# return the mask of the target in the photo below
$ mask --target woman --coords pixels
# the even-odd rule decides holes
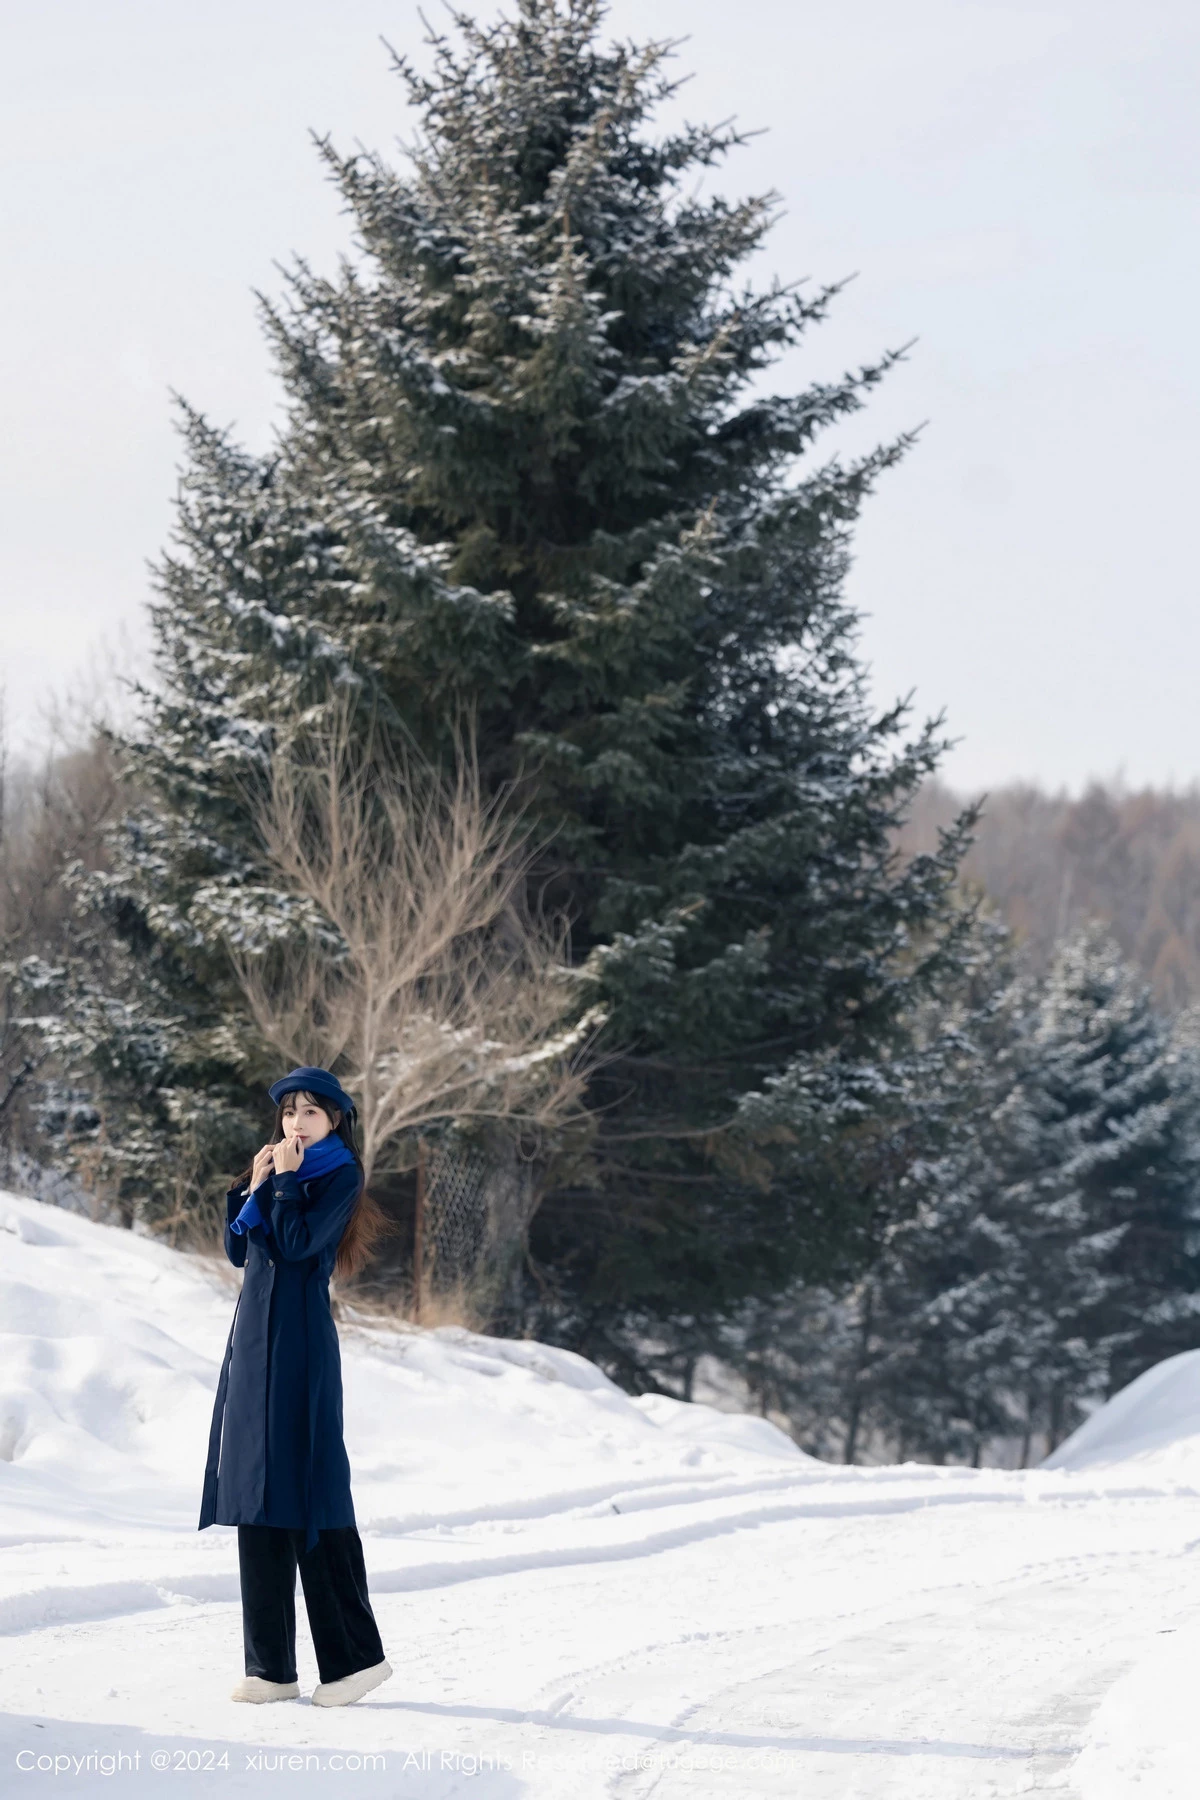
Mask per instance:
[[[313,1704],[351,1703],[391,1676],[368,1597],[362,1545],[357,1531],[344,1443],[340,1352],[327,1292],[330,1274],[351,1275],[366,1261],[387,1220],[364,1190],[363,1168],[353,1137],[354,1102],[328,1070],[308,1066],[293,1070],[268,1090],[277,1107],[274,1135],[227,1194],[226,1255],[245,1272],[225,1352],[213,1412],[199,1529],[214,1523],[237,1525],[246,1677],[232,1692],[234,1700],[265,1701],[298,1696],[295,1656],[295,1581],[298,1566],[320,1675]]]

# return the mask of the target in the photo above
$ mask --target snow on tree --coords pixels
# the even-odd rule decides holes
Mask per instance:
[[[1147,990],[1102,929],[1092,925],[1062,943],[1045,978],[1003,955],[963,1018],[959,1121],[944,1137],[944,1153],[926,1166],[918,1202],[889,1223],[879,1258],[858,1280],[830,1292],[799,1289],[754,1319],[761,1357],[772,1373],[776,1409],[791,1420],[804,1446],[836,1442],[850,1461],[871,1445],[881,1454],[978,1461],[995,1439],[1021,1440],[1026,1460],[1036,1439],[1052,1446],[1080,1419],[1085,1403],[1106,1397],[1165,1356],[1200,1344],[1200,1166],[1197,1162],[1197,1061],[1189,1030],[1157,1014]]]
[[[937,720],[907,736],[905,707],[872,711],[843,584],[859,505],[910,439],[853,462],[813,459],[819,434],[860,407],[898,353],[838,380],[771,394],[762,377],[823,318],[837,290],[738,285],[737,269],[768,235],[776,197],[699,196],[695,181],[743,141],[735,128],[685,125],[653,135],[651,116],[674,92],[667,44],[604,44],[600,0],[522,0],[490,26],[455,12],[452,36],[431,35],[432,73],[396,62],[421,126],[405,168],[319,146],[354,223],[356,252],[331,278],[296,262],[283,301],[262,307],[288,410],[276,445],[255,457],[185,407],[186,457],[174,542],[158,569],[157,680],[120,752],[138,798],[89,897],[173,1010],[170,1063],[141,1108],[159,1130],[220,1122],[202,1145],[197,1192],[218,1166],[268,1069],[229,972],[229,950],[317,927],[258,858],[244,795],[278,744],[320,718],[331,690],[348,683],[432,758],[447,756],[464,709],[477,720],[480,766],[491,789],[508,783],[537,826],[536,893],[572,919],[574,957],[608,1016],[609,1062],[589,1089],[597,1130],[587,1163],[544,1168],[532,1239],[540,1327],[623,1367],[647,1321],[712,1320],[747,1297],[868,1255],[896,1189],[895,1155],[916,1155],[916,1133],[896,1125],[911,1012],[956,966],[963,925],[951,891],[969,820],[959,820],[934,854],[899,860],[894,827],[943,749]],[[119,1135],[100,1060],[90,1060],[98,1107]]]

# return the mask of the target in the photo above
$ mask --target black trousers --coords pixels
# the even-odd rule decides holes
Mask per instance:
[[[296,1682],[295,1637],[295,1588],[298,1567],[321,1681],[326,1684],[384,1661],[384,1651],[369,1600],[361,1539],[355,1527],[321,1530],[312,1552],[304,1554],[305,1530],[259,1525],[238,1525],[238,1541],[246,1673],[277,1682]]]

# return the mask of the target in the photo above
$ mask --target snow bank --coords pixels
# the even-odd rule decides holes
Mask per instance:
[[[1127,1473],[1136,1468],[1158,1482],[1200,1487],[1200,1350],[1178,1354],[1149,1369],[1102,1406],[1040,1466],[1047,1469],[1094,1470],[1118,1466]]]
[[[0,1492],[4,1534],[31,1532],[49,1514],[78,1526],[118,1522],[186,1528],[198,1515],[211,1408],[239,1279],[234,1271],[34,1200],[0,1194]],[[496,1339],[457,1329],[386,1329],[352,1313],[341,1328],[346,1430],[360,1529],[393,1532],[452,1523],[456,1517],[523,1517],[570,1502],[583,1506],[622,1489],[741,1475],[813,1463],[770,1423],[658,1397],[630,1398],[582,1356],[536,1343]]]
[[[176,1800],[180,1780],[202,1800],[261,1800],[263,1772],[286,1770],[287,1793],[325,1800],[354,1768],[356,1800],[460,1800],[581,1800],[814,1795],[930,1800],[1068,1790],[1090,1800],[1166,1800],[1183,1793],[1199,1754],[1183,1684],[1200,1651],[1196,1494],[1135,1470],[1123,1478],[1073,1472],[1073,1465],[1189,1456],[1200,1428],[1195,1357],[1177,1358],[1120,1396],[1042,1470],[826,1467],[765,1422],[654,1396],[631,1399],[579,1355],[452,1330],[388,1330],[352,1312],[341,1328],[347,1442],[374,1606],[397,1677],[345,1712],[310,1707],[316,1669],[304,1623],[296,1635],[302,1698],[283,1707],[239,1707],[228,1693],[243,1664],[237,1555],[231,1528],[196,1529],[212,1402],[239,1279],[232,1269],[36,1201],[0,1196],[0,1768],[55,1769],[55,1794],[90,1800],[101,1785],[96,1757],[140,1756],[139,1800]]]
[[[1178,1628],[1162,1628],[1152,1649],[1110,1688],[1089,1725],[1085,1747],[1072,1772],[1081,1800],[1194,1800],[1200,1766],[1200,1717],[1195,1706],[1195,1673],[1200,1657],[1200,1623]]]

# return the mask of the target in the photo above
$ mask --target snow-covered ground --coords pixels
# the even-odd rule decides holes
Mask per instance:
[[[227,1698],[242,1669],[235,1531],[196,1527],[212,1397],[236,1291],[234,1273],[36,1201],[0,1195],[0,1777],[6,1794],[260,1795],[264,1792],[490,1800],[739,1800],[748,1795],[920,1800],[1049,1793],[1091,1800],[1190,1800],[1200,1784],[1200,1718],[1184,1686],[1200,1663],[1200,1352],[1163,1364],[1103,1410],[1044,1469],[1022,1473],[924,1468],[843,1469],[814,1462],[766,1423],[663,1400],[630,1400],[583,1359],[536,1344],[342,1325],[347,1437],[372,1596],[394,1678],[349,1709],[312,1709],[315,1666],[298,1597],[299,1701],[254,1707]]]

